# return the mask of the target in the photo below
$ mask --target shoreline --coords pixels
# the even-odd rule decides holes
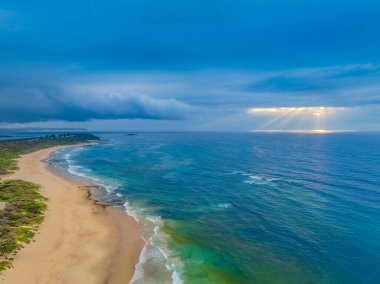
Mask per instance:
[[[2,272],[0,278],[0,283],[129,283],[135,273],[135,266],[138,262],[145,243],[142,237],[139,223],[120,208],[96,204],[83,188],[91,184],[54,170],[45,162],[55,151],[66,148],[93,144],[92,142],[83,144],[59,146],[48,148],[21,156],[18,161],[18,170],[14,173],[3,177],[3,179],[19,179],[32,182],[41,186],[40,193],[48,199],[46,203],[48,207],[46,211],[44,220],[37,231],[30,244],[25,245],[15,256],[12,263],[13,267]]]

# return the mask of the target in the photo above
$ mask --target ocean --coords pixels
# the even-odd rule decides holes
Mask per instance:
[[[370,283],[380,283],[380,135],[375,133],[306,134],[296,133],[142,133],[98,133],[102,140],[98,145],[71,148],[58,151],[51,159],[55,166],[72,174],[89,179],[104,187],[103,200],[123,208],[143,225],[144,237],[149,244],[142,253],[132,283]]]

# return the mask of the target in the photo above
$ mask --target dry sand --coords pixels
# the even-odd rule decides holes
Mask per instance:
[[[19,160],[19,170],[6,178],[20,179],[41,185],[41,194],[48,198],[45,219],[32,242],[17,253],[13,262],[14,267],[3,272],[0,276],[1,283],[17,284],[22,283],[68,283],[72,284],[81,283],[129,283],[132,276],[141,251],[145,245],[140,233],[139,225],[133,218],[116,208],[105,209],[99,205],[95,205],[92,201],[87,199],[87,191],[78,188],[84,185],[81,182],[64,177],[50,171],[47,164],[42,161],[48,158],[51,153],[63,147],[53,147],[22,156]]]

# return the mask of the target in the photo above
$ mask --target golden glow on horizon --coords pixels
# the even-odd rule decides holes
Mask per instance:
[[[266,108],[252,108],[248,109],[247,113],[252,114],[262,114],[281,113],[285,113],[304,114],[310,114],[314,115],[318,117],[322,116],[328,111],[342,110],[346,108],[342,107],[325,107],[322,106],[318,107],[288,107]]]
[[[334,107],[318,106],[316,107],[279,107],[257,108],[251,108],[247,110],[247,113],[251,115],[264,115],[269,117],[270,119],[265,122],[261,127],[261,129],[281,129],[292,128],[296,125],[303,125],[307,128],[313,128],[310,130],[289,130],[289,132],[310,133],[317,133],[321,134],[334,132],[331,130],[324,130],[329,128],[327,117],[331,115],[335,115],[338,111],[345,110],[345,107]],[[273,130],[279,132],[286,132],[286,130]]]
[[[338,133],[347,132],[351,132],[353,131],[339,130],[330,130],[320,129],[316,129],[314,130],[253,130],[250,132],[254,132],[273,133],[296,133],[315,134],[323,134]]]

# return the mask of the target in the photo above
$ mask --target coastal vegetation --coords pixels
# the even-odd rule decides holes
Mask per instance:
[[[46,207],[45,199],[39,192],[39,186],[32,183],[20,180],[0,180],[0,271],[10,267],[14,256],[18,250],[31,241],[39,225],[43,220]],[[6,140],[0,141],[0,176],[12,173],[17,169],[17,159],[21,155],[49,147],[61,145],[71,145],[99,140],[99,138],[91,134],[63,134],[59,135],[50,135],[33,138]]]
[[[32,138],[18,139],[10,140],[6,140],[0,141],[0,175],[5,175],[14,172],[17,168],[17,159],[20,155],[30,153],[42,149],[49,147],[61,145],[69,145],[88,142],[96,140],[99,140],[99,138],[91,134],[81,134],[70,134],[50,135]]]
[[[32,183],[20,180],[7,180],[0,182],[0,200],[2,207],[0,211],[0,271],[10,266],[14,255],[25,243],[29,243],[39,225],[43,219],[43,213],[46,208],[45,199],[39,192],[39,186]]]

